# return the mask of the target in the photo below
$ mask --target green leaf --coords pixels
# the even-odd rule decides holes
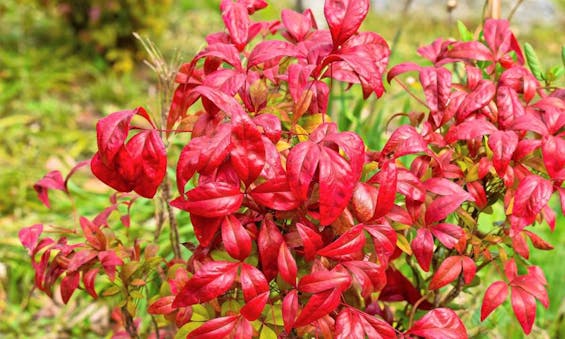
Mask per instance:
[[[473,39],[473,33],[469,31],[465,25],[462,21],[458,20],[457,23],[457,27],[462,41],[472,41]]]
[[[188,334],[197,328],[203,325],[203,322],[197,322],[191,321],[180,328],[175,335],[174,339],[183,339],[187,338]]]
[[[533,48],[529,43],[525,43],[524,46],[525,53],[528,65],[533,74],[537,79],[541,81],[545,80],[544,76],[542,71],[540,62]]]
[[[274,339],[278,338],[276,332],[272,329],[269,327],[265,325],[263,325],[260,334],[259,339]]]
[[[271,305],[267,304],[263,313],[265,316],[265,323],[277,326],[284,326],[284,324],[282,314],[282,306],[281,304],[277,304]]]
[[[191,306],[192,308],[192,316],[191,321],[206,321],[210,319],[210,315],[206,307],[200,304],[196,304]]]
[[[561,57],[563,65],[565,66],[565,46],[562,46],[561,53]]]

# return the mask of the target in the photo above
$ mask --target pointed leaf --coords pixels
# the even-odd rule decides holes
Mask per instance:
[[[530,334],[532,329],[536,314],[536,304],[534,296],[528,293],[520,287],[513,287],[511,293],[511,302],[513,311],[521,326],[523,330],[526,335]]]
[[[428,272],[429,270],[433,254],[434,244],[432,233],[427,229],[421,228],[418,229],[416,237],[412,240],[411,245],[412,250],[420,266],[424,271]]]
[[[243,195],[240,191],[240,188],[223,182],[211,182],[199,186],[187,192],[187,199],[177,198],[169,203],[174,207],[187,211],[198,216],[210,218],[226,216],[235,212],[239,209],[243,200]]]
[[[306,293],[318,293],[333,289],[344,291],[351,285],[351,277],[348,273],[336,271],[333,271],[319,271],[303,276],[300,280],[298,286],[299,290]]]
[[[423,317],[414,323],[414,325],[405,333],[410,334],[428,339],[442,338],[443,339],[464,339],[468,338],[466,330],[462,322],[453,310],[445,308],[438,308],[429,312]]]
[[[348,258],[355,257],[365,244],[365,235],[363,231],[363,225],[360,224],[343,233],[339,238],[323,248],[317,251],[317,255],[328,257],[337,260],[347,260]]]
[[[22,228],[18,233],[18,236],[22,245],[30,251],[30,252],[34,250],[38,244],[39,238],[43,230],[43,224],[34,224],[34,225],[27,227]]]
[[[548,203],[553,191],[551,182],[536,175],[528,175],[520,182],[516,190],[512,214],[519,217],[525,217],[530,223],[534,220],[536,216]]]
[[[238,316],[227,316],[213,319],[208,321],[188,334],[187,338],[192,339],[221,339],[228,338],[234,329],[236,324],[238,320]]]
[[[307,325],[315,321],[332,312],[336,309],[340,302],[341,293],[342,291],[338,289],[333,289],[325,292],[314,294],[308,301],[300,313],[294,324],[294,327],[299,327]]]
[[[489,286],[486,291],[483,300],[481,308],[481,321],[487,318],[496,308],[502,304],[507,297],[508,293],[508,287],[506,283],[502,281],[496,281]]]
[[[334,48],[340,45],[350,37],[355,34],[368,13],[369,7],[369,0],[329,0],[325,2],[324,9],[324,14],[331,32],[334,45]]]
[[[294,326],[294,325],[298,311],[298,299],[297,290],[293,289],[284,297],[282,304],[282,312],[285,331],[289,334]]]
[[[61,174],[59,171],[51,171],[33,185],[33,187],[42,203],[48,208],[50,208],[50,203],[48,195],[49,188],[50,189],[58,190],[66,192],[67,190]]]
[[[158,299],[154,302],[148,307],[147,312],[154,315],[161,314],[168,314],[174,312],[175,310],[172,306],[173,301],[175,297],[176,296],[166,296]]]
[[[235,259],[239,260],[243,260],[248,257],[251,252],[252,246],[251,238],[248,232],[242,225],[239,219],[233,215],[229,215],[224,218],[221,226],[222,234],[222,242],[229,255]]]
[[[296,286],[297,269],[297,265],[294,258],[287,245],[286,242],[283,241],[280,246],[277,263],[278,263],[278,270],[281,276],[281,278],[291,285]]]

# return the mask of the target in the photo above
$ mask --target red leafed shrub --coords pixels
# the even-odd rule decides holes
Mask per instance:
[[[149,299],[148,314],[163,316],[154,330],[161,334],[181,330],[191,338],[293,337],[297,336],[393,338],[467,338],[467,332],[452,305],[463,288],[478,280],[477,272],[491,265],[504,267],[502,279],[485,288],[480,319],[484,319],[510,296],[512,308],[525,333],[532,331],[537,301],[548,307],[545,276],[539,268],[528,264],[528,237],[535,248],[546,250],[553,247],[534,233],[533,225],[544,221],[555,228],[555,213],[548,201],[556,191],[565,209],[563,134],[565,123],[564,89],[544,88],[525,66],[523,53],[505,20],[486,20],[480,41],[437,41],[418,50],[430,66],[404,62],[387,70],[390,47],[377,33],[358,31],[369,9],[369,1],[326,1],[324,11],[329,29],[318,29],[312,13],[284,10],[280,22],[254,22],[249,15],[267,5],[264,1],[223,1],[220,10],[227,30],[207,36],[208,45],[178,71],[176,88],[164,126],[158,128],[143,108],[111,114],[98,123],[98,151],[90,163],[93,174],[119,192],[134,192],[145,198],[164,199],[155,195],[160,186],[168,193],[167,166],[176,167],[177,197],[165,202],[179,210],[168,216],[189,212],[191,226],[198,242],[186,258],[177,250],[169,262],[158,256],[156,246],[135,241],[130,246],[118,238],[108,218],[123,205],[130,207],[137,195],[119,193],[112,196],[111,205],[92,220],[80,217],[79,242],[71,244],[64,238],[42,237],[43,224],[22,229],[20,239],[31,255],[38,288],[50,295],[58,284],[65,303],[78,287],[97,298],[96,281],[105,274],[113,284],[102,295],[125,294],[120,305],[127,334],[137,335],[136,300],[146,291]],[[360,84],[364,97],[384,94],[382,79],[386,73],[389,82],[405,72],[417,73],[424,92],[426,112],[410,114],[411,125],[397,126],[381,150],[368,150],[360,136],[341,130],[328,118],[329,94],[333,83]],[[48,206],[47,189],[69,191],[59,172],[49,174],[35,185],[41,199]],[[178,159],[167,159],[165,138],[191,130]],[[477,227],[480,215],[501,206],[506,218],[485,232]],[[150,272],[156,272],[160,288],[147,288]],[[133,125],[137,114],[149,122],[143,126]],[[120,218],[125,227],[132,227],[128,213]],[[181,240],[171,237],[173,250]],[[177,225],[171,221],[172,236]]]

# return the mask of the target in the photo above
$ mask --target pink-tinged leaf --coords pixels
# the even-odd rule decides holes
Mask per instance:
[[[537,89],[539,85],[538,81],[528,69],[524,67],[520,66],[515,66],[504,71],[500,77],[499,82],[499,86],[507,86],[513,89],[519,93],[523,93],[524,100],[528,103],[535,97]]]
[[[397,167],[393,161],[387,161],[382,166],[381,171],[375,175],[376,181],[380,183],[375,211],[373,218],[377,219],[386,215],[391,210],[394,205],[397,188]]]
[[[223,219],[221,227],[222,233],[222,241],[225,248],[230,256],[238,260],[243,260],[248,257],[251,252],[252,246],[251,237],[247,231],[236,216],[232,215],[228,215]]]
[[[343,43],[353,35],[355,34],[368,13],[369,7],[369,0],[329,0],[325,2],[324,9],[324,14],[330,30],[335,48]]]
[[[515,52],[519,63],[524,64],[524,56],[516,40],[509,27],[509,22],[506,20],[501,20],[489,19],[485,21],[483,32],[485,40],[490,49],[494,52],[497,60],[501,59],[504,55],[510,51],[514,51]]]
[[[317,250],[323,246],[323,241],[320,234],[311,228],[301,223],[297,223],[296,226],[297,230],[302,241],[304,252],[304,256],[307,261],[313,260]]]
[[[296,287],[297,269],[297,265],[295,260],[286,243],[283,241],[280,246],[277,262],[278,268],[281,278],[291,285]]]
[[[289,57],[296,56],[297,52],[294,45],[285,41],[275,40],[266,40],[268,41],[263,41],[256,45],[249,55],[248,64],[248,68],[272,61],[277,60],[283,57]]]
[[[253,200],[259,204],[274,210],[283,211],[291,211],[299,207],[299,201],[297,200],[292,192],[288,183],[287,177],[283,176],[284,177],[278,177],[267,181],[254,188],[249,194]]]
[[[334,311],[337,307],[339,305],[342,291],[338,289],[333,289],[325,292],[314,294],[308,301],[297,318],[293,326],[295,327],[299,327],[307,325],[313,322]]]
[[[422,85],[428,106],[431,111],[442,111],[446,109],[450,97],[451,87],[451,73],[445,68],[426,67],[421,69],[419,78]],[[436,121],[437,126],[441,124],[441,121]]]
[[[258,128],[262,130],[262,134],[264,134],[272,143],[276,144],[280,139],[282,131],[281,127],[281,123],[280,119],[276,116],[271,114],[261,114],[254,117],[253,121]]]
[[[219,43],[213,43],[215,44],[210,44],[201,52],[196,55],[195,60],[203,58],[216,58],[221,60],[231,65],[237,70],[242,70],[240,56],[238,51],[233,44]]]
[[[210,111],[210,105],[215,106],[219,110],[225,112],[227,115],[232,117],[232,121],[247,115],[244,110],[234,97],[232,97],[211,87],[201,85],[192,89],[190,93],[198,97],[202,97],[204,106],[209,108],[206,109]],[[211,114],[215,114],[215,112],[208,112]]]
[[[174,207],[178,208],[199,216],[210,218],[226,216],[235,212],[239,209],[243,200],[243,195],[240,191],[240,188],[232,185],[221,182],[211,182],[199,186],[187,192],[187,199],[185,200],[181,197],[177,198],[169,203]]]
[[[432,290],[438,289],[456,280],[459,276],[462,270],[461,257],[457,256],[452,256],[445,259],[441,264],[433,276],[430,282],[429,289]]]
[[[519,140],[518,136],[515,132],[511,131],[496,131],[490,135],[488,143],[493,152],[493,164],[496,171],[499,176],[503,176],[518,145]]]
[[[70,260],[67,268],[70,272],[78,270],[83,265],[87,263],[91,260],[97,257],[98,253],[98,251],[86,249],[77,252],[76,251]]]
[[[529,248],[524,235],[523,236],[522,232],[518,232],[512,236],[512,247],[515,252],[516,253],[526,259],[529,259]]]
[[[353,285],[358,287],[362,296],[366,297],[375,292],[379,292],[386,284],[385,266],[367,261],[348,261],[341,264],[349,270],[353,279]]]
[[[209,246],[209,245],[216,235],[221,226],[223,219],[222,217],[214,218],[207,218],[199,216],[195,214],[191,214],[190,217],[192,225],[194,229],[194,233],[200,244],[200,246],[205,247]]]
[[[445,223],[441,223],[430,226],[430,229],[433,235],[446,247],[450,249],[454,248],[455,245],[459,242],[460,238],[464,235],[464,231],[461,227],[451,224]]]
[[[525,110],[515,90],[507,86],[499,86],[496,97],[496,102],[498,110],[498,122],[501,128],[508,128],[512,126],[514,119],[519,117],[525,115]]]
[[[222,16],[225,25],[232,41],[239,51],[242,51],[248,42],[249,34],[249,28],[251,24],[247,8],[243,4],[234,2],[230,0],[223,0],[221,4]]]
[[[306,141],[298,144],[292,148],[287,158],[287,168],[288,182],[290,188],[297,198],[304,201],[308,199],[310,187],[319,162],[321,150],[319,146],[309,141]]]
[[[263,293],[269,291],[269,285],[262,272],[256,268],[246,263],[242,263],[240,267],[241,272],[240,275],[240,282],[241,284],[245,302],[249,302],[250,300]]]
[[[528,267],[528,273],[517,277],[510,282],[512,289],[519,287],[540,301],[545,308],[548,308],[549,304],[549,300],[547,292],[545,288],[547,282],[544,275],[540,268],[535,266],[530,266],[532,267]]]
[[[70,298],[78,286],[80,281],[80,272],[71,272],[66,274],[66,276],[62,279],[60,289],[62,300],[64,304],[67,304]]]
[[[323,248],[317,251],[317,255],[328,257],[335,260],[346,260],[357,257],[359,253],[363,248],[365,244],[365,236],[362,224],[353,227],[344,233],[338,238]]]
[[[493,125],[493,124],[483,119],[476,119],[472,120],[466,120],[460,124],[451,126],[448,132],[445,137],[445,141],[449,143],[453,143],[459,140],[470,140],[482,137],[482,136],[491,134],[499,130]]]
[[[203,265],[186,284],[176,297],[173,303],[174,308],[190,306],[194,304],[206,302],[215,298],[221,295],[231,288],[236,278],[239,263],[220,261],[212,261]]]
[[[355,215],[358,220],[362,222],[366,222],[373,218],[375,211],[377,203],[377,199],[379,192],[377,188],[371,185],[362,182],[358,182],[354,190],[351,202],[352,207],[352,211]]]
[[[297,41],[302,41],[310,31],[313,25],[313,17],[310,10],[308,10],[303,14],[288,9],[284,9],[281,14],[282,23],[292,38]]]
[[[259,258],[264,275],[268,281],[272,280],[277,274],[278,271],[277,266],[280,246],[283,241],[283,237],[278,227],[274,223],[271,215],[267,215],[261,224],[257,241],[257,245],[259,254]]]
[[[29,252],[31,252],[35,249],[37,245],[39,240],[39,236],[40,236],[43,230],[43,224],[34,224],[34,225],[27,227],[22,228],[18,233],[18,236],[23,246],[28,249]]]
[[[249,321],[254,321],[258,319],[262,312],[269,298],[269,291],[259,294],[245,303],[245,305],[240,309],[240,313]]]
[[[221,339],[228,338],[234,329],[238,321],[238,316],[227,316],[213,319],[208,321],[188,334],[187,339]]]
[[[496,87],[491,81],[485,80],[480,80],[478,85],[473,89],[473,91],[467,94],[459,106],[457,110],[457,117],[459,121],[461,121],[468,117],[469,114],[486,106],[494,97],[496,93]]]
[[[92,268],[86,272],[83,272],[82,279],[85,289],[95,300],[98,296],[95,289],[95,279],[100,269],[96,268]]]
[[[531,131],[536,133],[542,136],[545,136],[549,134],[547,127],[544,122],[540,119],[539,115],[534,114],[528,111],[527,110],[525,114],[514,119],[511,126],[511,129],[519,131]]]
[[[420,266],[424,271],[428,272],[429,270],[433,254],[434,243],[432,234],[429,229],[423,228],[418,229],[416,237],[412,240],[411,245],[412,250]]]
[[[364,229],[369,233],[372,238],[375,250],[375,253],[379,259],[383,262],[388,262],[389,257],[394,253],[396,246],[397,240],[397,236],[395,231],[388,223],[384,223],[379,225],[365,225]]]
[[[385,145],[382,151],[383,155],[393,154],[395,158],[406,155],[418,153],[427,151],[427,143],[414,127],[406,125],[403,125],[394,131]]]
[[[543,239],[534,233],[526,230],[522,231],[529,237],[534,247],[541,250],[550,250],[554,249],[554,247]]]
[[[510,259],[505,263],[504,270],[506,278],[510,281],[511,281],[517,277],[517,267],[516,263],[514,259]]]
[[[351,277],[348,273],[335,270],[330,271],[319,271],[303,276],[300,280],[298,286],[298,290],[307,293],[318,293],[333,289],[343,291],[350,287],[352,281]]]
[[[393,327],[384,321],[376,317],[350,307],[346,307],[337,315],[335,331],[338,339],[364,338],[379,339],[396,338],[396,333]]]
[[[422,298],[420,291],[400,272],[390,267],[386,270],[387,284],[381,292],[379,296],[379,300],[386,301],[406,301],[413,305]],[[420,303],[418,308],[424,310],[433,308],[433,305],[426,300]]]
[[[98,252],[98,258],[104,269],[104,270],[109,277],[111,281],[114,281],[115,275],[116,267],[124,264],[122,259],[117,256],[116,252],[110,250]]]
[[[130,123],[137,110],[143,110],[141,107],[136,110],[127,110],[113,113],[99,120],[96,127],[97,131],[97,140],[98,148],[102,161],[106,163],[111,163],[122,147],[127,138],[130,127]]]
[[[519,183],[514,196],[514,202],[512,214],[518,217],[525,217],[530,223],[534,220],[536,216],[548,203],[553,191],[551,182],[536,175],[528,175]]]
[[[33,187],[42,203],[48,208],[50,208],[50,203],[48,195],[48,190],[51,189],[58,190],[66,192],[66,187],[61,174],[59,171],[52,171],[47,174],[41,179],[35,183]]]
[[[81,216],[79,220],[80,225],[83,232],[83,234],[87,241],[87,243],[97,250],[104,250],[106,247],[106,238],[103,232],[101,231],[100,226],[95,225],[95,224],[86,218]]]
[[[483,44],[477,41],[470,41],[468,42],[458,42],[453,44],[451,49],[447,52],[447,56],[451,58],[462,59],[468,59],[480,61],[489,61],[493,59],[492,52]]]
[[[161,314],[168,314],[174,312],[175,310],[172,306],[173,301],[175,297],[175,296],[170,295],[172,296],[167,296],[159,298],[148,307],[147,312],[154,315]]]
[[[282,304],[282,310],[284,326],[286,333],[290,333],[294,325],[297,313],[298,313],[298,294],[297,290],[293,289],[284,297]]]
[[[474,261],[469,257],[465,256],[461,256],[461,262],[463,273],[464,283],[466,284],[470,284],[476,275],[477,267]]]
[[[155,130],[149,130],[136,134],[125,146],[131,157],[132,165],[139,167],[139,175],[135,178],[133,190],[140,195],[147,198],[152,198],[155,194],[163,179],[166,173],[166,152],[165,147],[157,131]]]
[[[457,184],[447,179],[441,178],[432,178],[425,182],[426,189],[441,196],[434,199],[430,205],[426,209],[425,219],[427,224],[431,224],[444,219],[453,212],[466,200],[472,200],[472,196]]]
[[[532,329],[536,314],[536,302],[534,296],[519,287],[513,287],[511,293],[511,302],[513,311],[521,326],[523,330],[526,335],[530,334]]]
[[[499,306],[504,302],[507,297],[508,293],[508,287],[506,283],[502,281],[496,281],[489,286],[486,291],[483,300],[481,308],[481,322],[485,319]]]
[[[565,181],[565,155],[563,151],[565,148],[565,141],[562,137],[548,136],[544,136],[542,144],[542,152],[544,164],[548,174],[552,180]]]
[[[453,310],[445,308],[437,308],[429,312],[415,323],[405,334],[409,334],[422,337],[428,339],[434,339],[438,338],[447,339],[464,339],[468,338],[466,330],[462,322]]]
[[[399,75],[407,72],[416,71],[421,71],[423,67],[419,65],[414,63],[408,62],[405,63],[403,63],[393,66],[390,70],[387,75],[387,81],[390,83],[393,79]]]

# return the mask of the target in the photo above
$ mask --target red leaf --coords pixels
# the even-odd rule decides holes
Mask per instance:
[[[37,194],[39,198],[47,208],[50,208],[50,203],[48,195],[48,190],[51,189],[67,192],[67,190],[61,174],[59,171],[52,171],[47,174],[41,179],[35,183],[33,187]]]
[[[274,223],[271,215],[267,215],[261,224],[257,241],[258,252],[262,270],[265,276],[268,281],[272,280],[276,275],[278,271],[277,268],[277,262],[279,254],[279,249],[283,241],[283,237],[277,226]]]
[[[350,229],[344,233],[337,239],[323,248],[317,251],[317,255],[328,257],[335,260],[346,260],[358,257],[359,252],[360,252],[365,244],[365,236],[362,223]]]
[[[250,300],[263,293],[269,291],[269,285],[262,272],[256,268],[246,263],[242,263],[240,269],[241,269],[240,278],[240,282],[241,284],[245,302],[249,302]]]
[[[419,78],[425,94],[428,107],[432,112],[445,110],[449,101],[451,89],[451,73],[445,68],[440,67],[438,68],[431,67],[421,68]],[[441,125],[442,121],[435,121],[436,125]]]
[[[438,289],[456,280],[462,272],[463,274],[465,283],[468,284],[473,280],[476,272],[476,266],[474,262],[471,258],[464,256],[452,256],[445,259],[441,264],[433,276],[429,286],[430,290]]]
[[[224,219],[220,217],[216,218],[207,218],[199,216],[195,214],[191,214],[190,218],[194,231],[195,235],[199,242],[201,247],[205,247],[209,246],[212,240],[213,240],[221,226],[223,220]]]
[[[527,335],[531,332],[535,318],[536,314],[536,302],[534,296],[519,287],[513,287],[511,294],[511,302],[513,311],[521,326],[525,334]]]
[[[78,286],[80,281],[80,272],[70,272],[63,278],[61,282],[60,289],[62,300],[64,304],[67,304],[70,298]]]
[[[341,264],[350,271],[353,279],[353,284],[360,288],[360,292],[363,297],[367,297],[372,293],[380,291],[386,284],[386,275],[384,270],[385,266],[383,265],[379,265],[375,263],[367,261],[348,261]]]
[[[166,152],[165,147],[157,131],[155,130],[148,130],[137,134],[126,144],[125,149],[129,154],[130,163],[126,165],[124,160],[119,162],[120,166],[137,166],[138,175],[133,179],[133,190],[140,195],[147,198],[152,198],[155,194],[163,179],[166,173]]]
[[[34,225],[27,227],[22,228],[18,233],[18,236],[22,245],[30,251],[30,252],[34,250],[38,244],[39,238],[43,230],[43,224],[34,224]]]
[[[258,319],[262,312],[269,298],[269,291],[262,293],[258,295],[246,302],[244,306],[240,309],[240,313],[249,321],[254,321]]]
[[[380,183],[378,194],[377,202],[373,218],[376,219],[385,216],[391,210],[394,205],[397,189],[397,168],[393,161],[388,161],[383,164],[380,172],[375,177],[376,181]]]
[[[515,132],[511,131],[496,131],[490,135],[488,143],[489,147],[493,150],[493,164],[496,171],[499,176],[503,176],[518,145],[518,136]]]
[[[364,222],[368,221],[372,219],[377,205],[377,199],[379,192],[374,186],[364,183],[358,182],[354,190],[351,202],[352,208],[352,212],[354,212],[356,217],[360,222]]]
[[[525,217],[529,224],[534,220],[537,214],[540,213],[544,206],[546,206],[550,198],[553,191],[551,182],[536,175],[528,175],[519,183],[514,196],[514,202],[512,214],[518,217]]]
[[[297,269],[297,265],[294,258],[287,245],[286,242],[283,241],[280,246],[277,263],[278,263],[278,270],[281,276],[281,278],[291,285],[296,286]]]
[[[396,338],[396,333],[393,327],[384,321],[375,317],[350,307],[345,307],[338,315],[336,319],[336,324],[335,331],[337,339],[364,338],[379,339]]]
[[[287,158],[287,167],[288,183],[292,191],[298,199],[305,201],[308,199],[309,189],[318,165],[321,151],[319,146],[314,143],[308,141],[306,142],[301,142],[292,148]]]
[[[451,249],[458,243],[460,238],[464,235],[463,229],[461,227],[451,224],[445,223],[441,223],[430,226],[430,229],[433,235],[447,248]]]
[[[563,152],[565,148],[565,141],[562,137],[546,136],[543,139],[542,146],[541,150],[542,150],[543,159],[546,170],[551,179],[561,181],[565,180],[565,156]]]
[[[255,66],[285,57],[289,57],[296,56],[297,52],[294,45],[285,41],[275,40],[266,40],[268,41],[263,41],[256,45],[249,55],[247,68],[249,69]]]
[[[397,237],[396,233],[392,227],[388,223],[377,225],[365,225],[365,230],[372,236],[376,256],[383,262],[387,262],[394,252],[396,247]]]
[[[526,230],[522,232],[527,235],[530,239],[534,247],[541,250],[550,250],[554,249],[554,247],[543,239],[534,233]]]
[[[239,263],[220,261],[212,261],[203,265],[186,284],[176,297],[173,303],[173,308],[183,307],[195,304],[209,301],[221,295],[230,289],[236,278]]]
[[[411,247],[416,258],[420,266],[424,271],[428,272],[429,270],[433,254],[434,243],[432,234],[429,229],[423,228],[418,229],[416,237],[411,241]]]
[[[418,71],[422,70],[422,66],[419,65],[411,62],[407,62],[399,64],[391,68],[387,75],[387,80],[389,83],[397,76],[404,73],[412,71]]]
[[[241,261],[248,257],[251,252],[252,246],[251,237],[247,231],[236,216],[232,215],[224,217],[221,227],[222,233],[222,242],[228,253],[233,258]]]
[[[116,266],[123,265],[123,260],[117,256],[116,252],[110,250],[106,250],[108,251],[103,251],[98,253],[98,257],[106,273],[109,277],[111,281],[114,281],[115,276]]]
[[[311,228],[300,223],[296,223],[296,227],[303,244],[305,260],[309,261],[313,259],[317,250],[323,246],[323,241],[320,235],[315,231]]]
[[[223,182],[211,182],[199,186],[187,192],[187,199],[185,200],[180,197],[170,202],[172,206],[189,212],[196,215],[209,218],[220,217],[226,216],[235,212],[239,209],[243,200],[243,195],[240,191],[240,188]]]
[[[333,290],[315,294],[310,298],[298,317],[294,323],[294,327],[299,327],[307,325],[330,313],[336,309],[340,302],[341,293],[342,291],[338,289],[333,289]]]
[[[410,334],[428,339],[442,338],[443,339],[464,339],[468,338],[465,327],[457,315],[453,310],[445,308],[437,308],[429,312],[415,323],[405,334]]]
[[[83,250],[75,253],[70,260],[68,266],[68,271],[75,271],[79,269],[84,264],[97,257],[98,253],[98,251],[86,249]]]
[[[324,8],[324,12],[332,37],[335,48],[340,45],[356,33],[367,14],[369,9],[369,0],[329,0],[325,2]]]
[[[173,299],[174,301],[175,296],[166,296],[158,299],[154,302],[148,307],[147,312],[154,315],[161,314],[167,314],[171,313],[175,311],[175,308],[172,307]]]
[[[484,296],[483,301],[481,308],[481,321],[487,318],[496,308],[502,304],[507,297],[508,293],[508,287],[506,283],[502,281],[496,281],[489,286],[486,291]]]
[[[282,304],[282,312],[285,331],[289,334],[294,326],[296,317],[298,310],[298,299],[297,290],[293,289],[284,297]]]
[[[257,203],[274,210],[283,211],[290,211],[298,208],[299,202],[295,197],[291,190],[286,176],[281,177],[277,177],[269,180],[255,187],[250,193],[250,195]]]
[[[463,100],[460,104],[457,110],[457,117],[459,121],[465,119],[469,114],[486,106],[494,97],[496,93],[496,87],[491,81],[485,80],[480,80],[478,85],[469,93],[465,96]]]
[[[447,56],[451,58],[464,59],[468,59],[480,61],[489,61],[493,59],[491,51],[483,44],[477,41],[470,41],[468,42],[458,42],[453,44],[451,49],[447,52]]]
[[[491,123],[483,119],[475,119],[471,120],[467,120],[457,125],[453,125],[449,130],[445,137],[445,141],[449,143],[453,143],[459,140],[470,140],[475,139],[495,132],[499,130]]]
[[[96,127],[97,131],[97,137],[98,151],[103,162],[107,163],[111,163],[122,147],[127,138],[130,127],[130,123],[134,115],[141,111],[145,112],[142,107],[135,110],[127,110],[113,113],[99,120]]]
[[[238,321],[238,316],[227,316],[213,319],[208,321],[188,334],[187,339],[221,339],[228,338],[234,329],[236,324]]]
[[[225,25],[232,41],[239,51],[242,51],[248,42],[249,34],[249,28],[251,23],[247,9],[245,5],[231,1],[223,0],[221,4],[222,16]]]
[[[347,273],[334,270],[332,271],[319,271],[303,276],[300,280],[298,286],[299,290],[306,293],[319,293],[333,289],[343,291],[347,289],[351,284],[351,276]]]
[[[425,219],[427,224],[431,224],[444,219],[451,213],[455,211],[465,200],[472,200],[472,196],[457,184],[447,179],[441,178],[432,178],[425,181],[425,186],[428,191],[441,195],[441,196],[433,200],[431,204],[426,209]]]
[[[96,299],[97,295],[94,284],[95,283],[95,279],[98,273],[99,269],[97,268],[93,268],[84,273],[83,271],[82,279],[85,289],[92,297]]]
[[[384,155],[393,154],[395,158],[406,155],[418,153],[427,151],[427,143],[414,127],[405,125],[403,125],[394,131],[385,145],[381,153]]]
[[[302,14],[288,9],[284,9],[281,14],[282,22],[290,35],[294,40],[298,41],[302,41],[306,36],[312,28],[313,20],[313,15],[309,9]]]

